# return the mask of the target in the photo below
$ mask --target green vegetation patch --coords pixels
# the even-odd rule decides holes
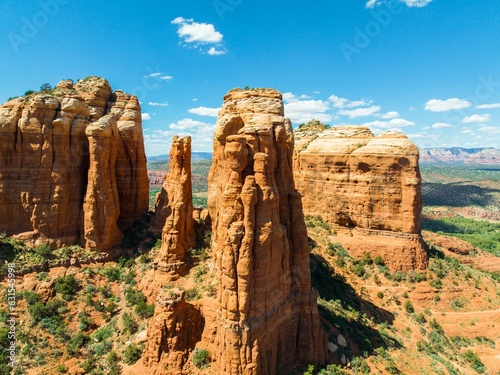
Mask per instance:
[[[500,224],[460,217],[453,217],[455,218],[432,219],[422,219],[422,228],[439,234],[443,234],[457,237],[471,243],[472,245],[492,254],[500,257]]]

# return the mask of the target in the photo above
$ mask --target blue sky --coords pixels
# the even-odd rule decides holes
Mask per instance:
[[[147,155],[168,154],[172,135],[192,134],[195,151],[211,151],[213,129],[224,94],[233,87],[268,87],[280,90],[284,95],[286,116],[291,118],[295,126],[314,117],[332,125],[366,124],[376,133],[391,128],[399,128],[420,147],[500,147],[500,2],[496,0],[321,0],[306,2],[286,2],[257,0],[159,1],[153,0],[141,3],[135,1],[55,0],[3,0],[0,6],[3,18],[0,28],[0,103],[31,89],[36,90],[45,82],[55,85],[59,80],[97,75],[107,78],[113,87],[138,95],[142,105]]]

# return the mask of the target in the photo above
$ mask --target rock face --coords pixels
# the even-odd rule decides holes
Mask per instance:
[[[337,239],[355,258],[369,251],[372,256],[381,255],[392,270],[405,270],[426,268],[427,256],[420,233],[420,215],[422,207],[421,181],[418,163],[419,154],[416,146],[403,134],[393,131],[387,131],[376,138],[368,128],[356,126],[347,126],[321,130],[311,128],[306,125],[296,131],[296,151],[294,155],[294,174],[298,191],[302,194],[305,214],[315,216],[319,215],[337,231]]]
[[[52,92],[37,93],[8,101],[0,107],[1,156],[0,161],[0,230],[35,243],[47,242],[54,246],[81,244],[87,247],[106,251],[120,240],[122,230],[148,209],[148,183],[139,103],[136,97],[118,91],[113,93],[107,80],[96,77],[88,77],[75,85],[70,81],[61,81]]]
[[[191,137],[180,138],[174,135],[170,155],[169,171],[165,177],[161,190],[156,197],[155,216],[152,225],[152,231],[163,235],[158,269],[171,275],[175,279],[183,270],[185,257],[188,250],[195,245],[196,240],[194,228],[191,175]]]
[[[217,121],[214,139],[213,163],[209,176],[209,213],[212,220],[212,252],[217,266],[219,277],[216,346],[219,350],[213,356],[212,373],[223,374],[288,374],[296,364],[324,364],[327,353],[327,340],[320,330],[316,300],[318,294],[310,288],[309,249],[300,195],[295,189],[292,171],[293,135],[290,121],[285,119],[281,93],[275,90],[263,89],[243,91],[237,88],[226,95]]]
[[[194,306],[186,302],[184,298],[185,292],[175,289],[167,290],[159,293],[154,317],[149,321],[147,345],[143,359],[143,363],[149,373],[168,374],[185,374],[184,368],[189,359],[189,354],[194,348],[196,344],[201,338],[204,326],[201,312]]]

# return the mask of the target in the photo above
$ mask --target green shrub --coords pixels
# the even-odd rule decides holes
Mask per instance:
[[[378,266],[382,266],[385,265],[385,262],[383,258],[379,255],[377,255],[373,260],[374,264]]]
[[[318,375],[349,375],[349,372],[343,369],[342,368],[341,366],[337,365],[329,364],[331,365],[327,365],[327,367],[319,372],[318,371]]]
[[[195,287],[192,288],[187,290],[186,291],[185,296],[185,300],[188,301],[193,301],[198,299],[202,297],[201,296],[197,288]]]
[[[124,362],[128,365],[132,365],[136,363],[140,358],[142,355],[142,348],[133,343],[129,345],[128,345],[124,352],[124,358],[123,356]]]
[[[358,263],[354,265],[353,269],[353,273],[358,276],[360,277],[364,276],[365,272],[365,269],[363,265],[359,263]]]
[[[106,365],[107,363],[108,370],[107,374],[110,375],[119,375],[120,373],[119,359],[117,353],[113,351],[110,351],[106,357]]]
[[[33,305],[37,303],[37,302],[41,302],[41,296],[37,293],[33,291],[24,291],[23,293],[23,297],[28,305]]]
[[[384,295],[382,291],[378,291],[377,293],[377,297],[381,299],[385,296]]]
[[[77,291],[79,285],[78,281],[73,274],[62,277],[57,277],[54,282],[56,292],[62,294],[64,298],[68,300],[72,298]]]
[[[355,374],[369,375],[371,373],[371,369],[366,361],[363,357],[354,357],[351,361],[351,367],[354,371]]]
[[[430,286],[436,289],[441,289],[443,288],[443,284],[441,280],[439,279],[434,279],[429,282],[429,284]]]
[[[120,281],[121,276],[121,272],[119,268],[115,267],[108,267],[103,270],[104,274],[110,282],[116,281]]]
[[[79,332],[71,338],[66,348],[67,353],[71,356],[76,356],[78,353],[80,348],[81,348],[89,342],[90,338],[90,337],[86,335],[81,332]]]
[[[49,260],[52,259],[52,251],[51,246],[45,243],[38,246],[34,249],[35,253],[37,254],[43,259]]]
[[[57,367],[57,371],[60,373],[66,373],[68,372],[68,368],[63,364],[59,364]]]
[[[414,313],[414,307],[411,301],[410,300],[406,300],[404,304],[405,311],[408,313]]]
[[[364,266],[365,265],[369,265],[373,264],[373,259],[372,261],[371,254],[369,253],[365,253],[359,261],[360,264]]]
[[[463,356],[466,361],[470,363],[472,368],[477,372],[480,373],[484,373],[486,372],[486,368],[477,354],[471,350],[467,350],[467,351],[463,353]]]
[[[131,306],[136,305],[140,302],[146,302],[146,298],[144,294],[142,292],[131,287],[130,287],[125,290],[125,297],[128,305]]]
[[[142,301],[141,301],[136,305],[135,309],[135,313],[142,318],[147,319],[147,318],[151,318],[154,314],[155,306],[154,304],[149,305]]]
[[[193,363],[197,368],[201,369],[209,367],[210,357],[208,350],[200,348],[198,348],[194,350],[193,355]]]
[[[128,314],[129,313],[124,313],[122,317],[123,329],[124,333],[128,332],[132,334],[136,333],[138,329],[138,325],[135,321],[132,315]]]
[[[426,319],[423,313],[417,313],[419,314],[414,314],[413,317],[416,322],[420,324],[424,324],[426,323]]]

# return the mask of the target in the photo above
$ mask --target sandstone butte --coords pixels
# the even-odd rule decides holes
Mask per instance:
[[[316,292],[312,289],[309,265],[309,248],[300,194],[295,189],[292,168],[294,140],[291,122],[285,118],[281,92],[270,89],[247,90],[235,89],[226,94],[216,125],[214,139],[213,162],[209,175],[208,207],[212,223],[212,252],[218,272],[217,314],[215,341],[217,352],[213,354],[212,370],[214,374],[287,374],[298,364],[324,364],[327,356],[327,340],[320,327]]]
[[[314,216],[319,216],[331,226],[336,235],[332,240],[340,243],[353,256],[358,258],[369,252],[372,257],[381,255],[389,269],[403,271],[423,269],[427,266],[428,258],[420,227],[420,215],[422,208],[421,181],[418,162],[419,158],[418,148],[404,135],[396,131],[387,131],[376,137],[367,127],[351,126],[327,128],[319,122],[312,122],[299,128],[295,134],[294,173],[297,189],[303,195],[304,214]]]
[[[151,227],[153,233],[161,233],[162,241],[157,269],[168,274],[171,279],[175,279],[185,271],[185,258],[189,249],[195,246],[196,241],[194,229],[191,171],[191,136],[180,138],[174,135],[169,156],[169,170],[164,179],[162,187],[156,198],[155,213]]]
[[[88,77],[75,84],[68,80],[61,81],[52,91],[36,93],[13,99],[0,106],[1,157],[0,162],[0,230],[34,244],[47,243],[54,247],[79,244],[89,248],[107,251],[120,241],[123,231],[148,210],[148,182],[141,119],[141,109],[137,98],[118,90],[113,92],[107,80],[97,77]]]

